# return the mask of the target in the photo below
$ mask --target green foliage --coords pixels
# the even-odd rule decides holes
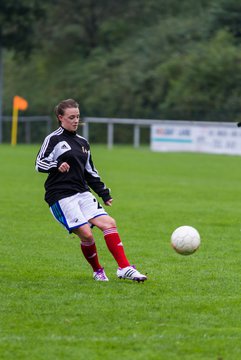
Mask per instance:
[[[192,360],[239,359],[241,350],[240,285],[241,280],[240,263],[241,249],[239,212],[241,192],[240,184],[241,170],[239,157],[201,154],[152,153],[148,149],[114,148],[111,152],[104,147],[92,147],[95,164],[107,185],[111,187],[114,200],[113,206],[107,210],[117,221],[119,231],[128,257],[141,271],[148,273],[148,282],[140,284],[119,280],[116,276],[116,264],[106,247],[102,232],[93,229],[100,259],[110,280],[107,284],[94,282],[91,269],[81,254],[77,238],[67,233],[52,217],[43,199],[45,174],[35,173],[34,164],[38,146],[0,146],[1,158],[0,216],[1,220],[1,266],[0,319],[1,335],[0,348],[1,360],[67,360],[85,359],[104,360],[120,359],[150,360]],[[201,248],[192,256],[184,257],[175,253],[170,246],[170,235],[175,228],[184,224],[194,225],[199,231],[202,239]]]
[[[1,0],[0,5],[0,46],[4,48],[11,49],[15,51],[20,53],[29,54],[31,50],[34,45],[34,36],[35,24],[36,20],[40,19],[44,14],[43,10],[42,1],[36,0],[26,0],[21,2],[13,0]]]
[[[241,35],[241,24],[240,20],[241,16],[241,3],[236,0],[220,0],[214,3],[210,10],[210,31],[217,31],[221,29],[225,29],[233,34],[233,36],[240,39]]]
[[[91,0],[62,0],[44,4],[46,17],[37,21],[33,38],[39,45],[27,63],[14,59],[11,52],[5,53],[4,109],[6,113],[11,113],[12,97],[17,93],[28,99],[30,105],[26,114],[51,114],[55,104],[65,97],[73,97],[81,103],[81,116],[123,117],[132,118],[158,118],[227,121],[235,121],[241,118],[240,97],[241,93],[240,70],[240,47],[238,41],[238,22],[234,20],[239,10],[239,5],[228,1],[185,0],[181,2],[176,0],[149,0],[131,0],[117,1],[107,0],[99,2]]]
[[[168,62],[166,70],[161,67],[160,72],[163,73],[167,72],[167,77],[171,83],[170,90],[161,106],[163,113],[169,109],[176,110],[178,119],[184,113],[187,118],[191,119],[195,110],[197,119],[217,120],[217,114],[219,120],[228,121],[234,120],[240,111],[240,106],[241,90],[240,86],[241,78],[241,50],[234,45],[231,36],[224,32],[221,32],[207,44],[199,44],[191,54],[181,55],[172,59],[172,62]]]

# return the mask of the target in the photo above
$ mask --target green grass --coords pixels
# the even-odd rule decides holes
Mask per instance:
[[[0,296],[0,358],[5,360],[16,359],[34,359],[149,360],[174,360],[241,359],[241,306],[240,295],[241,273],[240,269],[241,249],[240,222],[241,186],[241,157],[200,154],[154,153],[145,148],[137,149],[117,147],[110,151],[103,146],[93,146],[92,151],[96,166],[107,185],[111,187],[114,200],[113,207],[107,210],[115,218],[129,259],[141,271],[148,273],[148,280],[144,285],[116,279],[116,265],[107,249],[100,232],[96,228],[94,232],[101,261],[110,280],[106,283],[93,282],[91,269],[81,254],[77,238],[69,235],[52,217],[43,199],[45,175],[34,172],[34,161],[39,146],[20,146],[12,147],[3,144],[0,148],[1,183],[0,190],[1,291]],[[170,246],[170,235],[175,228],[184,224],[194,226],[199,230],[202,240],[201,248],[194,255],[186,257],[176,254]]]

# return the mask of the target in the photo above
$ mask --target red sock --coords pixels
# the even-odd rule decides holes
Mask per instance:
[[[105,240],[108,248],[118,264],[119,267],[122,268],[129,266],[130,264],[125,254],[123,246],[116,227],[113,227],[103,231]]]
[[[92,267],[94,272],[102,268],[100,264],[99,263],[95,242],[93,242],[93,243],[89,245],[81,243],[81,249],[85,258],[91,266]]]

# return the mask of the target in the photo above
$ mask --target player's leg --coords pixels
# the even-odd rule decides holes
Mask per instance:
[[[99,228],[103,233],[106,244],[109,250],[115,259],[119,267],[123,268],[129,266],[130,264],[126,256],[123,245],[117,230],[115,220],[111,217],[108,215],[104,215],[106,216],[99,216],[93,219],[89,220],[92,224]]]
[[[79,194],[80,202],[79,202],[81,210],[85,218],[92,224],[98,227],[102,231],[108,248],[111,253],[115,259],[119,267],[117,271],[117,277],[122,278],[139,281],[143,281],[147,279],[145,275],[140,274],[135,268],[136,267],[131,266],[125,254],[124,248],[122,242],[118,233],[115,220],[109,216],[102,206],[98,202],[96,198],[89,192]]]
[[[84,256],[92,268],[94,273],[93,276],[95,280],[108,281],[103,269],[99,263],[97,251],[94,239],[90,227],[79,206],[79,195],[77,194],[70,197],[62,199],[51,206],[50,209],[55,219],[65,227],[70,233],[73,232],[79,237],[81,242],[80,245]]]
[[[89,225],[87,224],[86,224],[82,226],[73,230],[73,231],[80,239],[80,246],[83,254],[85,258],[91,266],[93,270],[93,277],[95,280],[104,281],[108,281],[108,279],[104,271],[104,269],[100,264],[99,262],[97,250],[94,238]]]
[[[92,224],[96,226],[103,231],[105,241],[109,250],[115,259],[119,267],[117,271],[117,276],[120,278],[138,281],[144,281],[148,278],[144,275],[143,275],[136,270],[135,267],[130,265],[129,261],[126,256],[124,249],[123,244],[121,240],[117,229],[115,220],[108,215],[104,216],[99,216],[95,218],[89,220]]]
[[[107,214],[105,210],[93,195],[89,192],[86,192],[79,195],[80,200],[79,204],[82,212],[85,218],[92,224],[98,227],[103,232],[106,243],[109,250],[110,251],[120,267],[123,268],[129,266],[130,264],[125,254],[122,242],[121,241],[119,235],[117,231],[115,220]]]

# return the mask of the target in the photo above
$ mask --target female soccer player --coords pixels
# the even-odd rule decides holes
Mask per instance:
[[[131,266],[125,254],[122,242],[118,233],[115,220],[107,214],[105,210],[100,204],[90,190],[91,189],[100,197],[107,206],[112,206],[112,198],[109,190],[101,180],[99,175],[93,163],[89,144],[86,139],[77,134],[77,130],[80,119],[79,105],[74,99],[68,99],[60,102],[55,108],[55,113],[60,126],[59,128],[46,137],[37,156],[36,163],[36,170],[40,172],[49,173],[45,185],[45,198],[55,219],[65,227],[70,233],[73,232],[80,238],[81,249],[84,256],[93,269],[93,278],[97,281],[109,281],[104,269],[100,264],[98,257],[95,241],[91,230],[91,226],[95,226],[101,230],[109,250],[118,264],[117,275],[118,278],[133,280],[138,282],[147,280],[147,277],[136,270],[134,266]]]

